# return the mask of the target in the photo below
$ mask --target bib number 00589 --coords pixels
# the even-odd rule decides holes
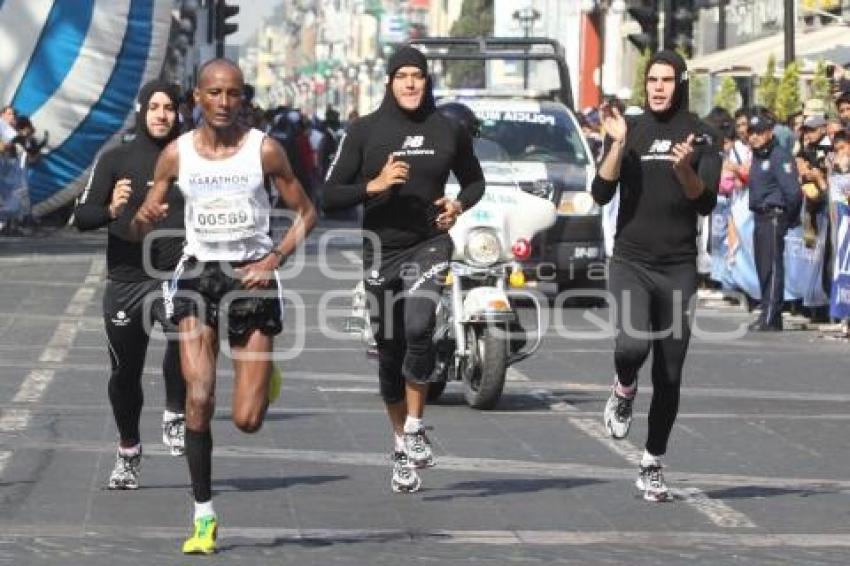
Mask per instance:
[[[254,235],[255,223],[254,211],[250,202],[238,199],[217,199],[209,201],[203,201],[197,204],[192,215],[193,227],[200,241],[219,242],[250,237]]]
[[[248,221],[248,214],[241,210],[237,212],[221,213],[199,213],[196,220],[197,226],[220,226],[233,227],[246,224]]]

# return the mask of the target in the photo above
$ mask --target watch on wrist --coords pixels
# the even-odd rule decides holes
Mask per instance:
[[[270,252],[270,254],[277,256],[278,260],[277,264],[278,268],[282,264],[284,259],[284,256],[283,252],[276,248],[272,248]]]

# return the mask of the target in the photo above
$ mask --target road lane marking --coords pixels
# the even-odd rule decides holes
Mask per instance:
[[[281,544],[309,541],[331,543],[338,542],[407,543],[414,542],[452,545],[457,544],[491,546],[579,546],[600,545],[633,548],[641,546],[656,548],[695,548],[808,549],[850,548],[850,534],[796,533],[738,533],[687,531],[680,532],[628,531],[619,530],[603,531],[527,530],[512,529],[476,530],[397,528],[351,529],[321,528],[249,527],[229,525],[220,528],[219,539],[245,539],[255,541],[272,541]],[[2,523],[4,537],[19,539],[54,538],[104,540],[119,538],[139,540],[178,540],[184,536],[180,529],[171,527],[135,525],[131,530],[119,525],[86,525],[84,529],[75,524],[36,524]]]
[[[56,327],[50,339],[39,357],[39,361],[42,367],[31,369],[22,382],[16,394],[13,398],[13,402],[24,406],[6,410],[0,416],[0,432],[6,433],[23,431],[27,428],[33,413],[28,406],[37,404],[42,398],[56,374],[56,368],[45,367],[44,363],[61,364],[68,356],[80,326],[78,322],[62,320]],[[96,292],[95,285],[99,282],[106,267],[105,259],[97,258],[91,261],[90,269],[84,281],[70,301],[64,312],[64,316],[81,316],[93,299]]]
[[[2,477],[6,467],[11,457],[12,453],[11,451],[3,450],[0,453],[0,477]]]
[[[0,417],[0,433],[10,433],[22,431],[26,429],[30,421],[32,414],[30,410],[21,408],[11,408],[3,411]]]
[[[631,464],[636,469],[639,465],[641,457],[641,452],[634,446],[626,441],[617,441],[613,440],[596,420],[585,418],[568,418],[569,422],[575,427],[607,448],[612,452],[618,455]]]
[[[66,264],[86,264],[91,262],[91,257],[89,254],[76,256],[67,254],[25,254],[12,257],[0,257],[0,265],[22,265],[33,264],[41,266],[47,265]]]
[[[335,387],[317,386],[315,391],[326,393],[355,393],[376,394],[380,392],[374,387],[369,388],[365,387]]]
[[[76,337],[79,325],[73,322],[60,322],[57,326],[51,338],[39,358],[39,362],[62,362],[67,356]],[[66,310],[85,308],[90,300],[85,302],[73,301]]]
[[[718,499],[713,499],[700,489],[695,487],[683,488],[671,488],[671,494],[704,516],[716,526],[724,528],[756,528],[755,524],[750,518]],[[567,420],[573,426],[637,468],[640,462],[642,451],[627,440],[616,440],[611,438],[601,423],[598,416],[594,419],[567,416]],[[569,414],[579,410],[564,400],[552,405],[552,409]],[[545,399],[548,392],[544,390],[539,390],[535,392],[537,396]]]
[[[36,369],[31,372],[21,385],[18,391],[12,400],[13,403],[35,403],[39,401],[55,375],[55,370],[41,369]]]

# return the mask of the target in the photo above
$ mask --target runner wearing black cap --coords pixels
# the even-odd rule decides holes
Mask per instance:
[[[422,422],[428,383],[436,362],[432,343],[435,321],[435,301],[439,294],[438,276],[447,269],[453,246],[448,232],[460,213],[474,205],[483,195],[484,181],[479,162],[473,153],[471,135],[458,123],[435,111],[426,59],[417,49],[407,46],[397,50],[388,62],[388,82],[383,102],[377,111],[352,123],[329,170],[325,190],[325,208],[330,210],[364,204],[363,229],[376,236],[364,240],[365,284],[377,341],[380,389],[394,433],[392,489],[397,492],[417,491],[421,482],[414,469],[434,465],[433,453]],[[455,200],[445,197],[444,190],[450,171],[456,176],[462,189]]]
[[[696,288],[696,231],[698,214],[706,215],[714,208],[722,161],[718,137],[688,111],[688,76],[684,60],[673,51],[661,51],[650,58],[645,77],[647,104],[645,113],[627,122],[615,108],[607,109],[604,121],[607,150],[592,185],[593,198],[600,204],[608,203],[620,184],[620,203],[613,255],[610,262],[609,289],[617,320],[614,358],[616,373],[613,389],[604,411],[604,424],[613,438],[623,439],[630,427],[638,373],[652,348],[653,354],[652,375],[653,393],[649,414],[648,436],[636,484],[650,501],[664,501],[670,496],[662,474],[661,456],[665,455],[669,436],[678,411],[682,371],[689,340]]]
[[[172,337],[167,343],[162,366],[166,389],[166,407],[163,418],[163,440],[170,448],[172,455],[182,455],[184,448],[184,409],[186,393],[179,360],[179,346],[175,335],[176,327],[168,321],[161,297],[151,302],[152,295],[161,295],[162,288],[181,255],[182,237],[159,238],[154,241],[148,263],[156,271],[165,272],[165,280],[157,278],[157,274],[146,269],[142,243],[131,240],[129,223],[143,201],[152,183],[156,161],[162,149],[179,134],[177,107],[179,96],[176,86],[155,79],[142,87],[137,100],[135,137],[132,141],[109,150],[98,159],[87,187],[75,212],[76,224],[80,230],[92,230],[108,225],[107,255],[108,279],[103,300],[104,319],[112,368],[108,386],[109,397],[120,438],[116,462],[108,482],[108,489],[138,489],[142,449],[139,424],[143,401],[141,379],[149,338],[145,322],[153,319],[159,321],[166,333]],[[162,227],[178,231],[183,227],[183,199],[174,187],[167,192],[170,212],[163,222]],[[146,305],[153,309],[145,313]]]

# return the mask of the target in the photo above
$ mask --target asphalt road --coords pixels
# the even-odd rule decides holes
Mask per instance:
[[[423,472],[424,488],[416,494],[401,495],[390,492],[390,434],[376,388],[375,368],[358,341],[343,333],[348,292],[358,271],[356,247],[351,236],[327,240],[322,229],[311,236],[300,274],[285,281],[289,299],[286,336],[277,342],[284,374],[284,391],[257,435],[243,435],[230,422],[231,369],[226,356],[220,364],[213,467],[215,503],[221,522],[219,554],[205,558],[183,558],[178,547],[189,531],[192,508],[185,460],[168,456],[159,439],[164,393],[159,368],[163,351],[160,339],[151,343],[144,379],[142,490],[112,493],[104,488],[114,456],[116,433],[106,395],[108,357],[101,315],[105,236],[62,231],[30,238],[0,238],[0,564],[110,565],[215,563],[228,564],[614,564],[618,563],[779,564],[845,564],[850,562],[850,485],[847,435],[850,397],[846,342],[808,331],[730,337],[749,317],[739,310],[714,306],[699,310],[700,335],[693,341],[687,364],[681,411],[665,463],[676,500],[665,504],[645,503],[633,484],[645,434],[650,387],[648,371],[643,371],[632,434],[623,442],[607,439],[600,418],[613,370],[610,338],[595,335],[593,318],[608,311],[575,308],[552,311],[544,345],[537,355],[513,368],[501,403],[494,411],[480,412],[467,408],[455,384],[427,412],[439,465]]]

